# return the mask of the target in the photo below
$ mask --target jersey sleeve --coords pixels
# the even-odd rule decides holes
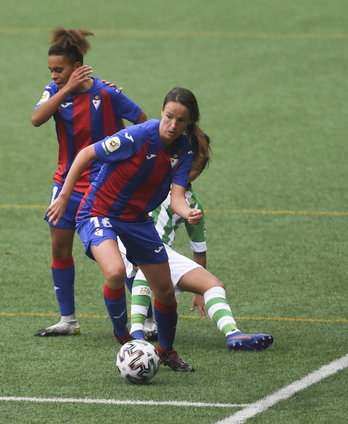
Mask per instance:
[[[140,107],[121,92],[114,88],[109,86],[105,86],[104,88],[108,93],[110,97],[113,109],[115,115],[119,117],[127,120],[130,122],[135,123],[138,119],[142,109]]]
[[[142,144],[146,141],[146,136],[140,130],[138,126],[133,126],[120,131],[94,144],[95,151],[99,159],[103,162],[108,163],[122,161],[134,155]]]
[[[52,82],[45,87],[45,88],[41,97],[41,98],[37,104],[35,105],[34,110],[36,110],[40,105],[44,103],[58,91],[57,85]]]
[[[172,181],[173,183],[181,186],[186,187],[188,179],[192,166],[193,157],[193,153],[190,144],[186,138],[186,142],[180,155],[181,156],[178,160],[178,164],[176,167],[174,162],[173,165],[173,169],[174,169]],[[175,158],[171,159],[175,162]]]

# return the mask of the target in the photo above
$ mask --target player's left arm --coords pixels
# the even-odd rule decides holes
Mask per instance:
[[[140,114],[136,122],[135,123],[135,124],[139,124],[144,122],[147,121],[147,115],[141,110]]]

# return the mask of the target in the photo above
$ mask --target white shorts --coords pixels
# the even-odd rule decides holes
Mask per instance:
[[[165,244],[165,248],[169,259],[169,265],[171,274],[171,278],[174,286],[176,295],[177,295],[183,292],[177,287],[177,285],[182,276],[194,269],[202,267],[192,260],[183,255],[182,255],[175,251],[170,247]],[[137,280],[147,280],[141,270],[138,270],[134,279]]]
[[[117,240],[119,249],[121,253],[122,258],[126,269],[126,274],[127,278],[132,278],[136,275],[137,271],[137,268],[127,259],[126,254],[126,249],[121,240],[119,239]]]

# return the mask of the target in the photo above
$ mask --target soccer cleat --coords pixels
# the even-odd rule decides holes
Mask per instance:
[[[162,364],[171,368],[175,371],[184,372],[195,372],[194,368],[185,362],[178,356],[177,351],[173,349],[174,350],[168,351],[162,352],[162,353],[158,351],[158,355]]]
[[[114,336],[117,341],[122,345],[123,345],[132,340],[134,340],[134,337],[127,331],[127,332],[124,336],[118,337],[120,336],[116,336],[115,332],[114,335]]]
[[[56,324],[44,329],[39,330],[34,334],[35,336],[48,337],[56,336],[71,335],[76,335],[80,334],[80,326],[77,320],[72,320],[68,321],[61,321]]]
[[[229,350],[234,351],[259,351],[267,349],[273,342],[273,336],[266,334],[245,334],[239,331],[237,331],[227,337],[227,346]]]
[[[146,318],[144,326],[144,336],[146,341],[157,341],[158,339],[157,325],[153,317],[151,318]]]

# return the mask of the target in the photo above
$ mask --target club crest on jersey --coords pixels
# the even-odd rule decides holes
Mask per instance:
[[[101,101],[99,98],[99,96],[95,96],[95,97],[92,102],[96,110],[99,108]]]
[[[113,152],[119,148],[121,144],[119,137],[114,136],[116,137],[111,137],[104,141],[102,143],[103,150],[104,150],[106,154],[109,154]]]
[[[193,197],[192,198],[192,194],[191,196],[187,196],[186,199],[187,204],[191,207],[197,208],[198,206],[197,202],[195,205],[195,201]]]
[[[174,168],[178,162],[179,160],[178,156],[179,155],[175,154],[171,157],[170,161],[171,163],[171,167]]]

